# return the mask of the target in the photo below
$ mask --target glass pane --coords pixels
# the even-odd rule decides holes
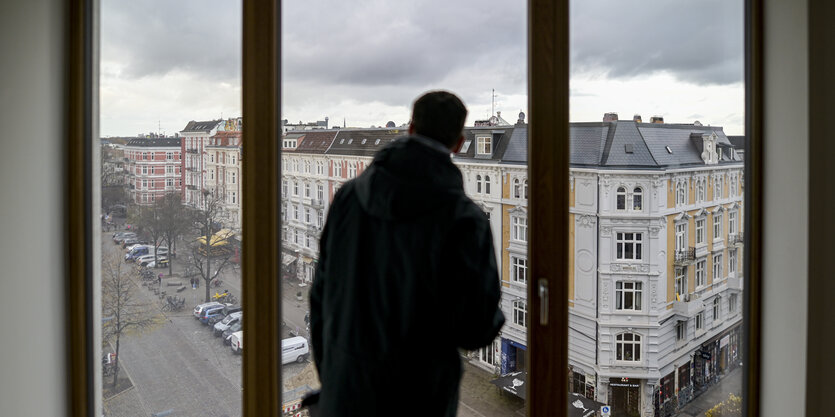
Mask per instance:
[[[387,311],[381,304],[422,304],[436,298],[438,306],[422,311],[421,332],[397,329],[408,336],[397,366],[406,366],[416,379],[428,369],[455,370],[457,360],[463,367],[456,413],[462,416],[489,416],[524,415],[528,313],[526,304],[527,278],[527,69],[526,10],[523,3],[513,4],[495,1],[444,2],[432,0],[391,4],[372,1],[338,2],[310,2],[291,0],[282,2],[283,149],[282,228],[283,335],[286,343],[312,343],[309,329],[310,289],[322,256],[324,219],[328,226],[327,239],[346,243],[327,255],[363,260],[355,266],[367,280],[358,283],[356,271],[326,273],[324,279],[368,286],[351,301],[338,298],[346,295],[330,292],[328,303],[356,303],[343,309],[368,312],[356,320],[383,322],[372,312]],[[381,294],[378,268],[385,268],[412,254],[399,247],[385,248],[388,258],[368,260],[367,253],[380,253],[381,231],[398,224],[402,229],[436,216],[428,207],[411,219],[395,214],[437,198],[429,185],[442,174],[427,171],[412,191],[417,198],[387,190],[372,191],[375,203],[388,208],[384,215],[365,209],[367,222],[334,227],[334,197],[356,177],[360,182],[381,171],[370,170],[379,151],[408,133],[413,101],[427,90],[442,89],[456,93],[468,108],[462,145],[452,158],[453,167],[461,172],[464,190],[491,233],[479,241],[492,244],[500,295],[497,303],[506,320],[504,326],[477,346],[456,350],[451,329],[458,325],[455,308],[481,292],[474,283],[460,296],[454,295],[462,277],[441,270],[424,278],[435,282],[431,290],[413,290],[406,299]],[[309,345],[285,357],[283,402],[291,410],[305,393],[321,387]],[[441,236],[421,250],[427,266],[447,257],[430,257],[451,237]],[[453,269],[473,264],[474,251],[455,248]],[[359,352],[342,346],[349,354],[372,363],[381,355],[376,345]],[[323,195],[312,198],[293,192],[298,184],[324,189]],[[427,397],[419,393],[396,392],[392,395],[413,395],[413,406],[425,406]],[[389,280],[406,279],[410,271],[398,271],[388,275]],[[310,222],[295,215],[306,210],[313,211]],[[400,179],[405,172],[389,167],[387,173]],[[337,331],[326,328],[337,319],[326,315],[325,333]],[[343,326],[341,332],[359,332],[360,326]],[[396,332],[385,332],[386,340],[401,340]],[[432,230],[428,227],[414,231],[419,234]],[[374,374],[370,367],[361,376]],[[486,319],[478,316],[474,326]]]
[[[742,270],[738,266],[742,243],[745,136],[744,126],[743,1],[673,2],[617,1],[571,1],[570,44],[570,192],[569,337],[569,364],[572,395],[569,407],[601,411],[606,407],[612,416],[702,415],[709,410],[738,410],[742,376],[741,299],[744,294]]]
[[[242,415],[242,383],[240,339],[233,334],[227,341],[221,330],[238,329],[241,320],[240,303],[241,179],[241,3],[225,1],[196,2],[121,2],[106,0],[101,2],[100,118],[101,122],[102,332],[103,405],[106,416],[169,415]]]

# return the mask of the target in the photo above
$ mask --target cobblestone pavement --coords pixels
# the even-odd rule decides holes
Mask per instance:
[[[742,376],[743,378],[742,368],[737,368],[729,373],[717,383],[704,392],[682,408],[676,416],[687,417],[704,416],[705,412],[724,400],[728,399],[730,393],[737,395],[741,395],[742,389]]]
[[[489,382],[496,378],[490,373],[469,363],[463,363],[463,374],[460,389],[458,416],[465,417],[492,417],[525,416],[524,400],[502,390]]]

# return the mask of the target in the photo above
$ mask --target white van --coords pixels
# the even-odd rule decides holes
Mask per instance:
[[[309,348],[307,339],[299,336],[281,340],[282,352],[282,365],[292,362],[302,363],[306,360],[309,354]]]
[[[243,330],[236,332],[231,335],[230,340],[231,349],[233,353],[241,354],[243,347]]]

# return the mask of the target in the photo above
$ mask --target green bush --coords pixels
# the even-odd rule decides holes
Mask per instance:
[[[728,398],[728,399],[719,403],[705,413],[706,417],[727,417],[742,416],[742,406],[741,397],[735,395],[731,393]]]

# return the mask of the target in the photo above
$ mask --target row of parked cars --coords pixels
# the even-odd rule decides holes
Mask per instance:
[[[113,233],[113,241],[126,249],[125,262],[134,262],[141,266],[154,267],[164,267],[168,266],[169,259],[168,258],[169,252],[167,247],[163,246],[156,248],[148,242],[138,240],[134,232],[122,232]]]
[[[243,313],[240,306],[215,302],[208,302],[196,306],[193,313],[195,318],[212,329],[214,336],[221,337],[224,344],[229,345],[233,353],[241,354],[243,349],[243,332],[242,327]],[[294,362],[302,363],[308,359],[310,351],[307,339],[300,336],[282,339],[282,364]]]

